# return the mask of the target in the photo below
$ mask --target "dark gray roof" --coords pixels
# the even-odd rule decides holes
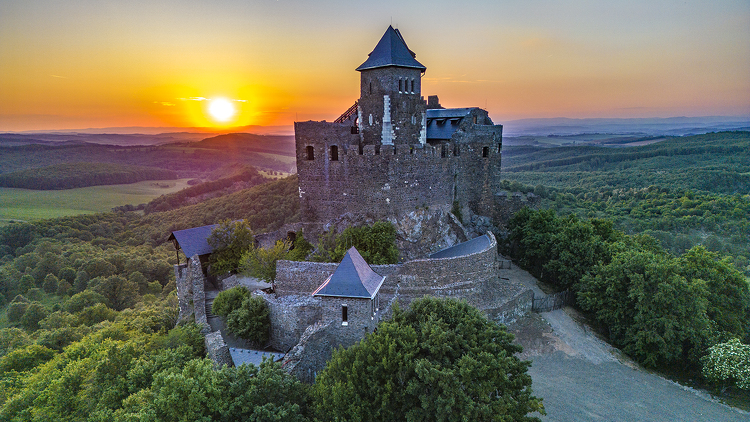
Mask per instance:
[[[235,365],[235,366],[239,366],[243,364],[253,364],[259,367],[264,357],[269,358],[275,361],[279,360],[283,355],[279,353],[272,353],[264,351],[260,351],[247,349],[229,348],[230,354]]]
[[[168,240],[176,240],[180,248],[184,252],[185,256],[189,258],[195,255],[203,255],[213,253],[213,248],[208,244],[207,240],[213,230],[218,225],[208,225],[194,228],[176,231],[172,232]]]
[[[313,296],[326,296],[360,298],[374,298],[381,286],[385,278],[374,272],[359,253],[353,246],[348,251],[335,271],[313,294]]]
[[[427,68],[415,59],[415,55],[407,46],[399,31],[391,26],[389,26],[385,33],[369,56],[367,60],[355,70],[359,71],[381,67],[394,66],[420,69],[424,72]]]
[[[458,244],[435,253],[429,256],[429,258],[450,258],[469,255],[486,250],[491,244],[490,238],[487,235],[483,235],[468,241]]]
[[[427,139],[451,139],[453,133],[457,130],[462,119],[470,114],[472,108],[453,108],[451,109],[430,109],[426,110],[427,135]]]

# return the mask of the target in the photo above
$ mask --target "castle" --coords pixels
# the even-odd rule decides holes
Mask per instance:
[[[328,222],[346,213],[365,215],[375,220],[397,216],[419,207],[448,206],[467,207],[476,214],[492,217],[496,193],[499,189],[501,162],[502,126],[493,124],[486,111],[478,108],[441,108],[436,95],[425,101],[421,94],[421,78],[426,70],[406,44],[399,30],[389,27],[365,62],[356,69],[361,74],[360,97],[353,106],[333,122],[295,122],[297,172],[299,179],[302,219],[306,222]]]
[[[368,265],[355,248],[349,250],[341,263],[278,261],[274,293],[257,292],[268,304],[271,324],[270,347],[286,353],[283,359],[285,369],[310,382],[331,356],[334,347],[352,345],[374,330],[381,319],[388,316],[396,299],[403,306],[424,295],[459,298],[469,302],[497,322],[507,322],[530,310],[534,294],[501,274],[511,263],[499,256],[494,235],[484,229],[499,217],[525,205],[534,198],[512,196],[499,191],[503,126],[493,124],[486,111],[478,108],[442,109],[436,96],[425,101],[421,95],[421,78],[426,69],[407,46],[399,31],[390,26],[364,63],[357,68],[361,75],[360,99],[334,122],[295,122],[297,168],[302,222],[276,232],[256,237],[262,243],[279,239],[304,227],[305,237],[336,229],[337,225],[387,220],[397,227],[403,261],[392,265]],[[205,285],[199,255],[210,252],[204,238],[196,239],[196,233],[210,233],[210,229],[196,228],[173,233],[172,240],[185,251],[189,262],[175,267],[181,318],[193,313],[198,323],[207,323]],[[232,363],[219,333],[206,330],[209,355],[217,362]],[[236,276],[220,281],[222,291],[239,283]],[[455,214],[465,216],[463,223]]]

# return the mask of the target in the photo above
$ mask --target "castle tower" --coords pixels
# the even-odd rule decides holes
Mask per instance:
[[[427,68],[415,59],[415,54],[407,46],[399,31],[390,25],[365,62],[355,70],[361,72],[361,94],[358,104],[358,118],[360,130],[360,141],[362,145],[426,144],[426,126],[425,103],[421,96],[421,77]]]

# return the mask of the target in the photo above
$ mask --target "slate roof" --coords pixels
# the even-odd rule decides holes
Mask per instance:
[[[427,139],[451,139],[452,135],[458,128],[461,120],[470,114],[472,108],[454,108],[450,109],[426,109]]]
[[[283,355],[279,353],[272,353],[264,351],[260,351],[247,349],[229,348],[229,351],[235,366],[239,366],[243,364],[253,364],[259,367],[264,357],[272,359],[274,361],[278,361]]]
[[[450,258],[469,255],[483,251],[490,247],[491,242],[489,237],[486,234],[473,239],[442,250],[430,255],[429,258]]]
[[[313,296],[324,296],[357,298],[374,298],[386,278],[375,273],[356,249],[352,247],[348,251],[335,271],[317,290],[313,292]]]
[[[409,49],[399,31],[391,26],[389,26],[385,33],[369,56],[367,60],[355,70],[359,71],[382,67],[393,66],[419,69],[423,72],[427,68],[415,59],[416,54]]]
[[[172,232],[168,240],[176,240],[180,248],[188,258],[189,258],[195,255],[203,255],[213,253],[213,248],[207,243],[207,239],[213,230],[218,225],[210,225],[176,231]]]

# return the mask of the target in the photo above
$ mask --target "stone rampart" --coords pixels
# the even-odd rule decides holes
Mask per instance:
[[[213,361],[215,369],[220,369],[223,365],[234,366],[234,364],[228,347],[224,341],[220,331],[216,331],[205,334],[204,342],[208,357]]]
[[[266,302],[269,310],[270,328],[270,346],[277,350],[284,352],[289,350],[296,345],[307,327],[314,324],[322,319],[322,309],[320,299],[312,297],[309,293],[300,295],[292,295],[277,297],[268,294],[256,292],[255,294],[261,296]]]
[[[178,297],[179,312],[177,320],[177,324],[187,321],[189,317],[193,314],[192,301],[192,283],[188,277],[188,263],[180,264],[174,266],[177,293]]]
[[[541,203],[541,198],[533,193],[528,193],[501,191],[494,195],[494,204],[491,216],[494,224],[501,228],[506,228],[508,223],[515,213],[525,207],[533,209],[537,209]]]
[[[347,212],[364,215],[378,220],[401,214],[420,207],[451,206],[455,200],[481,214],[488,213],[499,178],[500,160],[501,127],[489,126],[480,130],[481,125],[471,125],[470,133],[462,132],[455,142],[433,146],[417,144],[407,145],[360,145],[356,135],[347,135],[348,125],[320,122],[301,122],[295,124],[297,140],[297,169],[299,178],[302,220],[308,222],[328,222]],[[472,138],[472,132],[495,133],[488,138]]]

